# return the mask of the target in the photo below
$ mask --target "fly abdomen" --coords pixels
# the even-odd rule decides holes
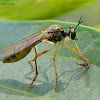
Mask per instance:
[[[14,54],[10,56],[9,57],[4,59],[3,62],[4,63],[10,63],[18,61],[25,57],[30,51],[31,51],[32,47],[25,49],[20,52],[19,52],[16,54]]]

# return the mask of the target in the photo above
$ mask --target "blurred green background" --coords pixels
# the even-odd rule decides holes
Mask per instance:
[[[83,23],[81,24],[94,27],[100,30],[100,0],[0,0],[0,20],[25,20],[23,21],[32,20],[57,20],[69,22],[78,22],[79,18],[82,16]]]

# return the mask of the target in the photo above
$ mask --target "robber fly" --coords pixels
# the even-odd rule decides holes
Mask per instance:
[[[51,50],[57,45],[57,47],[53,57],[54,71],[55,69],[56,80],[55,89],[57,89],[57,73],[55,63],[55,61],[57,54],[60,43],[61,44],[74,51],[78,57],[82,59],[85,62],[81,64],[76,63],[79,65],[83,66],[88,67],[89,64],[88,61],[82,54],[78,48],[78,47],[75,41],[76,39],[76,33],[75,31],[78,26],[82,23],[81,18],[80,19],[76,27],[75,28],[71,26],[69,28],[69,32],[66,32],[62,26],[58,25],[54,24],[56,25],[51,25],[50,27],[45,29],[41,31],[31,35],[12,45],[7,48],[1,52],[0,53],[0,60],[4,63],[12,63],[20,60],[26,56],[31,50],[34,46],[35,54],[35,55],[34,59],[33,59],[27,62],[29,63],[33,61],[35,61],[36,73],[35,77],[33,78],[32,82],[28,88],[26,88],[30,90],[32,85],[36,79],[38,74],[37,66],[37,62],[36,59],[40,56],[50,51]],[[41,42],[48,43],[48,44],[52,44],[54,46],[52,47],[47,50],[40,53],[37,53],[36,45]],[[65,45],[65,41],[71,40],[69,39],[73,40],[74,43],[76,47],[76,49],[75,49],[70,46],[66,44]],[[69,38],[66,38],[67,37]]]

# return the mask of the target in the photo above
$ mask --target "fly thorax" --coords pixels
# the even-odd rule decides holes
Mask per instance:
[[[63,40],[65,37],[63,36],[63,32],[58,31],[54,31],[53,34],[54,35],[47,40],[54,42],[55,42]]]
[[[58,25],[54,25],[50,26],[50,28],[48,30],[48,34],[52,34],[54,35],[47,40],[54,42],[55,42],[63,40],[65,38],[64,31],[63,27]]]

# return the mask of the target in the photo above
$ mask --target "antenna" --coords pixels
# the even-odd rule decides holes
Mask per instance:
[[[81,20],[82,18],[82,16],[81,16],[76,27],[75,26],[75,31],[76,29],[83,21]]]

